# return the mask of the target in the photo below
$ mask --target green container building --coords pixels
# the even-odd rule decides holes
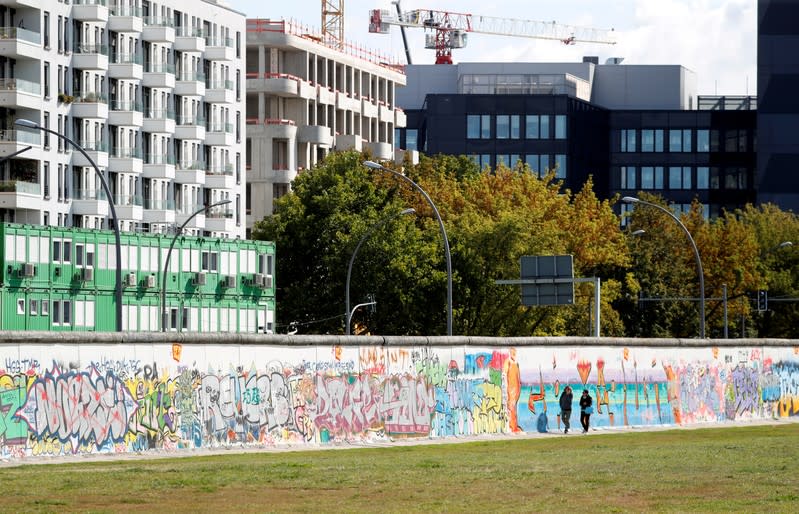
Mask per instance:
[[[0,242],[3,264],[0,270],[0,330],[85,331],[116,331],[115,291],[116,247],[113,231],[107,231],[2,223]],[[165,307],[168,331],[182,331],[272,333],[275,325],[275,246],[272,242],[179,236],[172,251],[166,277]],[[174,236],[131,233],[121,233],[123,299],[123,331],[161,331],[161,295],[166,257]]]

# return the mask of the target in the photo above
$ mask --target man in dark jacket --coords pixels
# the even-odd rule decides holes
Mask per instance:
[[[572,409],[572,405],[573,397],[572,390],[570,386],[566,386],[566,387],[560,397],[559,402],[560,407],[561,411],[561,418],[564,424],[565,429],[564,433],[568,433],[570,426],[570,417]]]

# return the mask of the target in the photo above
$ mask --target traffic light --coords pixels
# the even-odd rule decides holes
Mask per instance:
[[[759,290],[757,294],[757,310],[761,312],[768,310],[768,292],[765,290]]]

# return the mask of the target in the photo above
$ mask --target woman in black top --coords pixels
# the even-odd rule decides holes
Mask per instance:
[[[592,403],[593,403],[592,397],[589,395],[589,391],[585,389],[582,394],[579,403],[581,410],[581,416],[580,420],[583,428],[583,432],[587,433],[589,429],[590,416],[593,411]]]

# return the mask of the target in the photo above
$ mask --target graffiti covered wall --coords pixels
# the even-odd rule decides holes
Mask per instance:
[[[164,451],[232,445],[326,444],[390,438],[439,437],[562,429],[557,397],[568,384],[575,390],[573,410],[579,413],[578,398],[585,388],[594,399],[593,427],[690,424],[708,422],[783,418],[799,415],[799,347],[727,347],[721,348],[510,346],[483,347],[463,346],[296,346],[291,345],[154,344],[0,345],[0,457],[18,459],[67,454]]]

